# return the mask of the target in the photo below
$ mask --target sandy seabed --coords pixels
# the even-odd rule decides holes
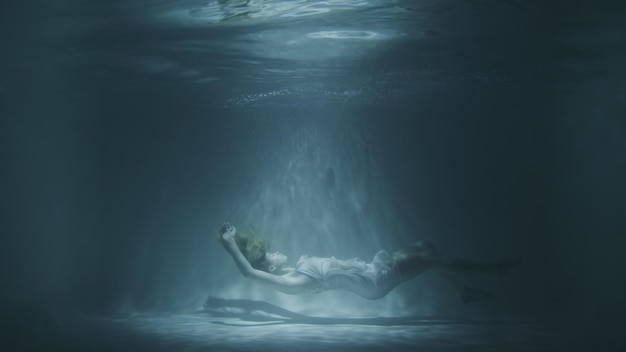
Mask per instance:
[[[325,350],[342,351],[584,351],[626,351],[626,338],[623,333],[624,327],[613,326],[591,330],[573,322],[503,321],[486,321],[439,317],[320,318],[293,314],[287,317],[279,312],[264,312],[211,309],[191,314],[163,315],[140,315],[122,318],[67,317],[54,319],[53,323],[43,325],[34,321],[31,329],[26,327],[8,338],[10,350],[83,351],[317,351]]]

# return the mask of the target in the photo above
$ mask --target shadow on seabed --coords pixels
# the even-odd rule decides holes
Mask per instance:
[[[315,317],[297,313],[263,301],[240,299],[228,299],[209,297],[199,313],[221,318],[233,318],[252,323],[257,321],[258,325],[283,324],[312,324],[325,325],[342,324],[388,326],[408,325],[413,326],[436,325],[453,325],[467,324],[476,325],[503,324],[503,322],[489,322],[453,317],[418,317],[414,316],[353,318]],[[250,326],[256,324],[236,324],[212,321],[217,324]]]

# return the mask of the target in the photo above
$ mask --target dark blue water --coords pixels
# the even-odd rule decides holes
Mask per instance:
[[[556,350],[589,349],[618,350],[626,345],[620,336],[626,307],[624,212],[626,208],[626,65],[626,10],[620,2],[462,1],[118,1],[70,1],[8,4],[0,15],[0,134],[2,218],[3,325],[13,349],[243,350],[395,347],[404,350]],[[467,283],[495,293],[496,301],[463,305],[449,287],[429,273],[401,285],[382,300],[366,301],[344,291],[288,297],[244,279],[216,240],[216,231],[225,220],[241,228],[252,227],[294,263],[302,254],[369,260],[380,248],[392,252],[417,240],[429,240],[444,254],[486,260],[521,254],[526,260],[503,278],[468,276]],[[230,306],[242,300],[255,302],[251,311]],[[204,305],[209,297],[225,300],[208,310]],[[259,301],[284,310],[278,316]]]

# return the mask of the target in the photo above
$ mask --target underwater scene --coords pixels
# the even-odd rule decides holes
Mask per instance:
[[[613,1],[465,0],[175,0],[95,1],[11,2],[0,12],[0,136],[2,215],[2,282],[0,313],[3,351],[375,351],[626,351],[626,183],[626,3]]]

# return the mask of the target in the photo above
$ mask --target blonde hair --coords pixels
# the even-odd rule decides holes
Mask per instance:
[[[268,243],[257,238],[256,231],[252,228],[239,230],[235,236],[235,241],[241,252],[251,265],[253,268],[264,271],[269,272],[270,264],[266,258],[266,254],[269,247]]]

